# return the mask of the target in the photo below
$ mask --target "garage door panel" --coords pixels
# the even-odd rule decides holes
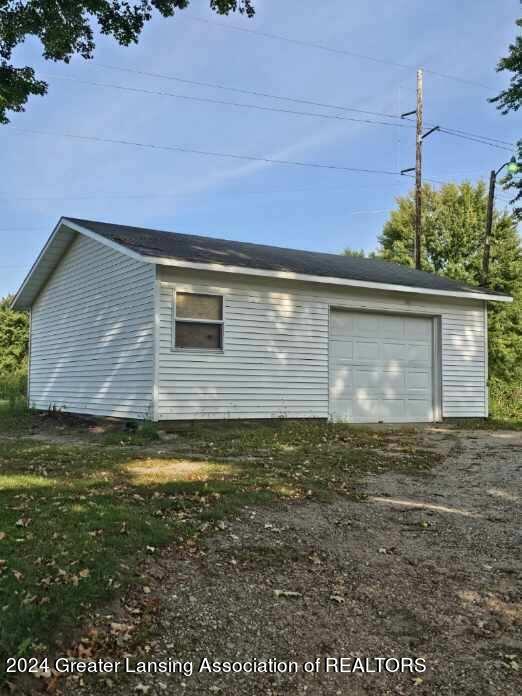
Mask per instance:
[[[389,396],[404,392],[406,388],[406,375],[398,369],[388,370],[382,370],[382,387],[385,393],[390,390],[393,390],[393,394],[389,393]]]
[[[427,343],[425,344],[409,344],[407,353],[408,357],[408,362],[413,363],[423,363],[427,365],[431,363],[432,345]]]
[[[400,339],[404,337],[404,322],[397,317],[393,316],[382,316],[380,320],[380,336],[388,338],[396,338]]]
[[[432,332],[432,320],[428,318],[358,313],[332,309],[330,345],[330,408],[332,418],[357,422],[390,422],[433,421]]]
[[[420,372],[416,372],[408,371],[406,378],[406,385],[408,390],[417,390],[421,389],[424,390],[429,391],[430,387],[430,375],[425,371]]]
[[[355,340],[354,344],[354,348],[353,355],[354,359],[359,360],[375,361],[379,360],[379,344],[375,341],[372,342]]]
[[[395,343],[383,342],[381,347],[382,353],[382,359],[385,361],[394,361],[403,362],[407,360],[407,347],[405,343]]]
[[[332,412],[332,416],[334,420],[338,420],[349,421],[354,422],[355,420],[353,413],[352,406],[353,402],[352,399],[339,399],[334,402],[335,406],[335,411]]]
[[[407,407],[405,421],[421,421],[428,422],[433,420],[433,408],[431,399],[415,399],[409,398],[407,402]]]
[[[353,388],[353,367],[341,367],[336,368],[331,374],[330,381],[330,397],[334,399],[351,399]]]
[[[353,322],[354,326],[353,331],[359,336],[374,337],[379,335],[379,323],[377,317],[373,315],[366,315],[362,314],[355,317]]]
[[[380,411],[381,416],[380,420],[397,421],[405,420],[406,416],[406,403],[405,399],[383,399],[380,405],[381,406]]]
[[[336,312],[331,314],[331,333],[337,337],[350,336],[354,335],[354,320],[352,315],[340,312]]]
[[[352,419],[357,422],[372,422],[375,413],[380,407],[380,399],[366,397],[353,400],[351,406]]]
[[[330,340],[330,361],[343,360],[351,360],[353,357],[353,341],[347,340]]]
[[[404,334],[406,338],[421,339],[431,342],[431,322],[430,322],[424,318],[410,317],[404,321]]]
[[[405,387],[404,375],[398,371],[388,371],[381,369],[375,369],[371,370],[356,368],[354,374],[354,385],[355,389],[364,388],[385,392],[388,391],[388,396],[392,396],[399,392],[404,391]]]

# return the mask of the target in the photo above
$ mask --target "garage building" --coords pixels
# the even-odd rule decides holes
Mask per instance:
[[[484,417],[488,416],[487,361],[487,301],[512,301],[508,296],[383,261],[275,247],[62,217],[14,299],[13,307],[31,312],[29,402],[36,409],[56,408],[73,413],[153,420],[259,418],[324,418],[353,422],[430,422],[452,417]]]

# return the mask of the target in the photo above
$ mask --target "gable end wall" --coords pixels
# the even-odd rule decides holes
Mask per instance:
[[[154,334],[155,265],[135,260],[83,235],[78,234],[37,299],[31,310],[31,346],[29,402],[34,408],[47,409],[54,406],[63,411],[115,417],[152,418]]]

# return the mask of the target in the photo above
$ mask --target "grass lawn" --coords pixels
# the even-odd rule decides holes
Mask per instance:
[[[35,431],[42,437],[43,416],[3,406],[0,410],[0,663],[8,656],[46,652],[58,637],[87,620],[91,608],[108,600],[131,583],[139,583],[140,563],[148,553],[158,553],[161,546],[195,539],[226,516],[234,514],[245,504],[267,504],[282,499],[326,499],[333,495],[362,495],[358,484],[366,472],[400,468],[406,472],[426,472],[437,455],[414,448],[414,434],[408,430],[372,432],[343,425],[279,421],[266,425],[235,425],[194,427],[162,440],[151,426],[133,433],[113,429],[94,433],[84,425],[47,418],[51,424],[46,441],[32,437]],[[386,450],[391,447],[395,456],[390,457]]]

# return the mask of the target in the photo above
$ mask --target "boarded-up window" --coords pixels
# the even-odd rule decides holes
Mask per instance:
[[[176,293],[175,320],[175,348],[184,348],[218,350],[223,348],[223,298],[219,296],[187,293]]]
[[[222,321],[222,297],[211,295],[203,295],[184,293],[176,293],[176,316],[179,320],[183,318],[194,319],[215,320]]]

